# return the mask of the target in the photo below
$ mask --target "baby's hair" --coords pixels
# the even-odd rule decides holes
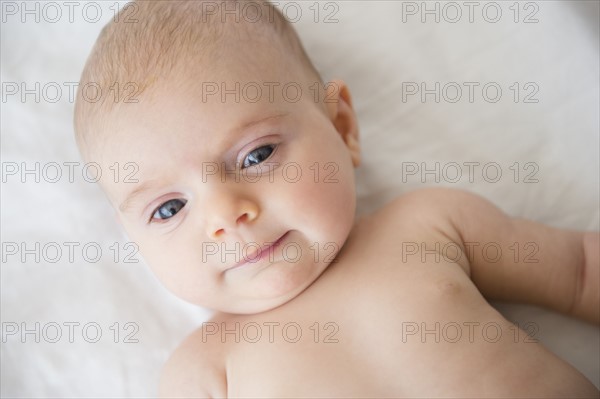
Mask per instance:
[[[260,47],[266,45],[284,54],[291,55],[310,81],[322,83],[322,79],[306,53],[294,29],[278,9],[265,0],[238,0],[216,1],[194,0],[181,1],[163,0],[136,0],[121,9],[119,14],[103,28],[89,57],[82,73],[76,99],[74,120],[77,143],[85,158],[90,144],[104,120],[103,115],[125,102],[138,100],[138,96],[161,79],[188,74],[204,59],[214,57],[220,46],[226,46],[229,40],[243,40]],[[247,67],[261,67],[248,60]],[[203,67],[210,69],[210,65],[204,63]]]

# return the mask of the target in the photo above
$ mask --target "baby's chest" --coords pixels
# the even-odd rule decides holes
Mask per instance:
[[[448,366],[448,370],[441,370],[439,365],[451,359],[482,355],[482,345],[469,341],[468,332],[481,334],[483,323],[496,319],[482,299],[473,298],[473,293],[460,278],[455,278],[453,273],[442,273],[434,278],[418,273],[402,281],[402,272],[387,275],[355,272],[352,278],[338,278],[333,273],[291,303],[280,308],[276,311],[241,319],[236,324],[228,324],[228,332],[221,337],[229,343],[227,378],[228,392],[233,396],[281,397],[292,394],[296,396],[345,397],[357,396],[370,397],[396,397],[418,391],[420,385],[429,383],[426,377],[438,374],[456,373],[457,365]],[[447,381],[457,381],[455,376]],[[346,265],[352,269],[358,265]]]

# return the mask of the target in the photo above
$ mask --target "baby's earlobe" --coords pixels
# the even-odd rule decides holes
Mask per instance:
[[[348,146],[353,150],[359,151],[360,149],[360,145],[358,140],[356,136],[352,135],[351,134],[348,140]]]
[[[360,151],[360,145],[358,139],[354,135],[350,135],[348,139],[348,143],[347,144],[351,154],[351,157],[354,167],[356,167],[360,166],[361,162]]]

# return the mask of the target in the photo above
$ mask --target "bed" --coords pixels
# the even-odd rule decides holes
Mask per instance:
[[[511,215],[569,229],[592,230],[600,229],[599,160],[599,67],[598,2],[580,1],[494,2],[404,2],[366,1],[279,2],[278,6],[292,20],[316,66],[325,79],[342,78],[349,84],[359,120],[363,163],[356,171],[358,215],[370,212],[401,194],[421,188],[437,186],[460,188],[481,195]],[[143,264],[114,220],[113,211],[77,152],[72,130],[73,90],[99,30],[125,2],[56,2],[3,2],[1,32],[2,124],[1,149],[2,161],[1,222],[2,244],[1,289],[1,397],[155,397],[161,366],[180,341],[210,316],[209,311],[185,303],[166,291]],[[534,336],[600,386],[600,328],[537,307],[517,304],[493,303],[508,319],[520,325],[535,326]]]

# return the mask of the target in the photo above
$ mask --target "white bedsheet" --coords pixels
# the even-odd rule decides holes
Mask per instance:
[[[295,25],[319,71],[327,78],[343,78],[349,84],[360,123],[364,164],[356,171],[359,213],[369,212],[406,191],[437,185],[461,188],[482,195],[510,214],[565,228],[599,230],[599,78],[598,3],[563,1],[511,2],[479,2],[472,11],[473,22],[469,22],[469,8],[463,3],[425,2],[428,10],[439,9],[440,23],[434,22],[435,14],[422,14],[423,2],[318,2],[319,16],[312,2],[281,2],[292,19],[299,4],[303,12]],[[3,180],[1,198],[3,256],[1,272],[1,397],[154,397],[161,364],[180,341],[206,319],[208,312],[180,301],[165,290],[142,263],[124,263],[126,238],[114,222],[111,209],[97,186],[81,179],[82,167],[77,165],[73,184],[69,180],[64,162],[81,162],[75,146],[71,123],[73,105],[69,98],[69,82],[77,82],[88,53],[104,22],[112,17],[113,2],[101,2],[101,19],[93,24],[94,4],[77,3],[70,23],[67,4],[57,2],[63,16],[54,24],[57,14],[40,3],[40,21],[6,6],[22,7],[22,2],[3,2],[1,30],[2,101],[1,106]],[[600,337],[599,328],[531,306],[495,304],[512,321],[537,324],[536,337],[600,386]],[[23,262],[19,255],[10,255],[13,242],[33,249],[36,242],[48,250],[38,263],[30,253]],[[95,243],[103,251],[97,264],[85,261],[81,249],[85,243]],[[41,182],[34,182],[34,175],[9,174],[13,166],[23,167],[32,168],[40,162]],[[39,103],[31,93],[21,102],[21,90],[35,88],[36,82],[41,86]],[[61,164],[62,178],[56,183],[47,182],[57,173],[49,163]],[[65,242],[79,242],[71,263]],[[410,93],[423,84],[430,91],[421,102],[420,93]],[[64,252],[54,264],[55,246],[57,242]],[[62,88],[62,98],[54,103],[57,86]],[[116,242],[119,249],[117,263],[111,246]],[[439,81],[439,103],[433,98]],[[458,86],[462,91],[462,98],[455,103]],[[473,102],[469,102],[469,87],[473,87]],[[20,92],[10,96],[16,84]],[[87,21],[81,15],[86,5]]]

